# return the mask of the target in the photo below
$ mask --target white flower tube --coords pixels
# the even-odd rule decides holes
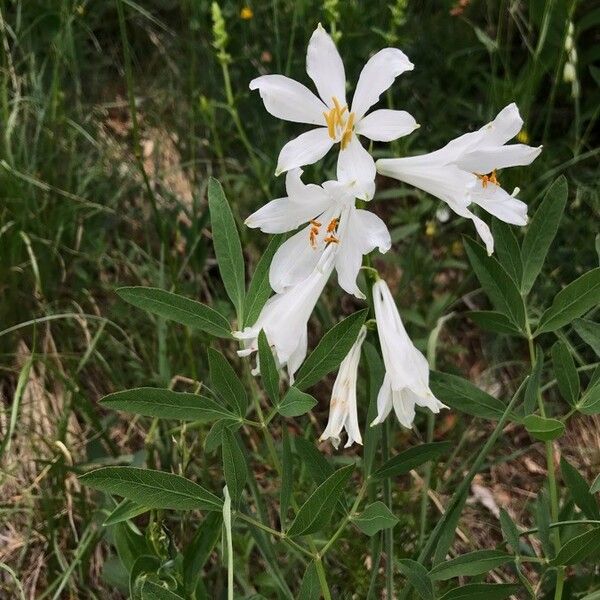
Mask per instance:
[[[297,167],[312,164],[321,159],[335,144],[339,142],[338,173],[342,174],[343,182],[354,181],[361,189],[360,197],[369,200],[374,194],[375,167],[373,159],[357,138],[358,134],[375,141],[391,141],[408,134],[418,127],[414,118],[405,111],[382,109],[366,114],[399,75],[415,67],[403,52],[394,48],[385,48],[370,58],[361,71],[351,105],[346,102],[346,79],[344,66],[334,42],[320,24],[312,35],[307,49],[306,69],[318,92],[318,96],[301,83],[282,75],[264,75],[250,81],[250,90],[258,89],[267,111],[277,118],[317,126],[287,143],[279,153],[276,175]]]
[[[411,341],[404,327],[392,295],[386,282],[380,278],[373,286],[373,299],[378,332],[386,373],[377,398],[378,415],[370,425],[381,424],[393,408],[400,423],[405,427],[411,428],[415,415],[415,405],[428,408],[435,413],[447,407],[436,399],[429,387],[429,367],[426,359]]]
[[[494,120],[477,131],[460,136],[439,150],[424,155],[391,159],[381,159],[375,164],[379,173],[415,186],[443,200],[459,215],[473,220],[477,231],[485,243],[489,254],[493,253],[494,241],[489,226],[468,209],[472,202],[504,222],[524,226],[527,222],[527,206],[515,197],[518,192],[518,187],[510,195],[501,187],[495,170],[513,166],[528,165],[540,154],[542,148],[521,144],[505,145],[521,130],[523,123],[516,105],[512,103],[503,109]]]
[[[244,349],[238,351],[238,356],[247,356],[258,350],[258,335],[263,329],[270,345],[273,349],[280,367],[287,366],[290,382],[293,383],[294,375],[306,357],[307,349],[307,324],[311,314],[333,270],[333,247],[330,252],[325,253],[322,260],[305,280],[273,296],[267,301],[254,325],[234,333],[235,337],[243,341]],[[255,374],[259,372],[257,367]]]
[[[340,433],[344,428],[347,433],[346,449],[354,443],[362,444],[362,439],[358,422],[356,388],[361,348],[367,331],[364,325],[360,331],[356,340],[350,351],[341,363],[333,388],[330,404],[329,418],[326,428],[321,436],[319,441],[330,440],[334,447],[338,448],[340,441]]]

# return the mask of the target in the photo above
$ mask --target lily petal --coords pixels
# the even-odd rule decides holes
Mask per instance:
[[[314,184],[304,184],[301,179],[302,169],[292,169],[286,175],[286,188],[289,196],[273,200],[248,217],[245,222],[248,227],[259,228],[266,233],[281,233],[293,230],[317,216],[327,209],[330,202],[328,195],[321,187]]]
[[[355,114],[358,122],[364,116],[368,109],[378,101],[381,94],[387,90],[393,83],[396,77],[408,70],[412,70],[414,66],[401,50],[393,48],[384,48],[369,59],[361,71],[354,95],[351,110]]]
[[[338,181],[345,183],[350,183],[356,185],[356,190],[355,197],[370,201],[373,198],[375,190],[375,178],[376,172],[374,160],[367,150],[363,147],[356,135],[353,133],[351,139],[347,147],[339,152],[337,166],[337,173]]]
[[[383,423],[392,409],[392,391],[390,378],[387,371],[377,397],[377,417],[372,421],[371,426],[374,426]]]
[[[274,74],[261,76],[252,80],[249,86],[252,91],[258,89],[266,109],[272,116],[289,121],[317,125],[325,125],[324,112],[328,110],[327,106],[312,92],[304,85],[290,78],[280,75]]]
[[[342,106],[346,105],[345,96],[345,88],[346,80],[344,66],[338,51],[332,39],[320,23],[312,35],[308,45],[306,60],[306,69],[309,76],[313,81],[322,99],[328,106],[333,107],[333,96],[339,101]]]
[[[485,244],[488,255],[492,255],[494,250],[494,239],[491,231],[488,225],[465,206],[455,202],[447,202],[453,211],[459,215],[473,221],[477,232],[484,242]]]
[[[409,134],[416,129],[418,125],[415,120],[408,112],[404,111],[384,109],[380,109],[372,112],[360,120],[356,128],[356,132],[374,141],[379,141],[388,142]]]
[[[304,133],[287,143],[281,150],[279,155],[276,175],[280,174],[294,168],[312,164],[321,159],[329,150],[332,146],[334,142],[329,136],[327,128],[319,127],[310,131]]]
[[[407,387],[400,390],[392,390],[393,406],[396,416],[401,425],[409,429],[411,428],[415,417],[415,395]]]
[[[542,147],[533,147],[521,144],[514,144],[496,147],[488,147],[478,148],[461,156],[456,162],[457,166],[473,173],[485,174],[497,169],[516,166],[523,166],[531,164],[540,154]]]
[[[499,186],[489,182],[485,188],[482,186],[471,194],[472,201],[480,206],[485,210],[499,219],[507,223],[522,226],[526,225],[528,221],[527,214],[528,207],[525,203],[509,194]]]

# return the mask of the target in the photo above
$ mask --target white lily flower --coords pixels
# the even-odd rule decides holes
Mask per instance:
[[[376,215],[368,211],[355,208],[356,186],[329,180],[321,186],[303,183],[301,179],[302,169],[293,169],[288,172],[286,178],[287,197],[275,199],[247,218],[246,225],[253,228],[259,228],[266,233],[281,233],[295,229],[303,224],[307,225],[283,243],[274,255],[269,272],[270,284],[273,290],[279,293],[307,278],[321,260],[328,247],[335,246],[337,250],[332,255],[340,286],[346,291],[360,298],[365,297],[358,287],[356,282],[363,256],[378,247],[383,254],[391,248],[391,238],[385,223]]]
[[[362,187],[361,198],[372,199],[374,192],[375,167],[373,159],[360,142],[357,135],[362,135],[373,141],[391,141],[410,133],[418,126],[413,117],[405,111],[381,109],[365,115],[401,73],[415,68],[402,51],[394,48],[385,48],[369,59],[361,71],[351,106],[346,102],[346,80],[343,62],[333,41],[320,24],[312,35],[307,49],[306,70],[318,90],[319,97],[301,83],[282,75],[264,75],[250,81],[250,90],[258,89],[267,111],[277,118],[318,126],[287,143],[279,154],[276,175],[301,166],[312,164],[324,157],[334,144],[339,143],[338,169],[343,182],[356,181]]]
[[[415,186],[443,200],[459,215],[473,220],[477,231],[486,244],[488,254],[492,254],[494,247],[493,237],[487,224],[470,211],[468,207],[473,202],[505,223],[524,226],[527,222],[527,205],[515,197],[519,191],[517,187],[511,195],[501,188],[495,170],[508,167],[528,165],[540,154],[542,147],[533,147],[522,144],[505,145],[521,131],[523,123],[516,105],[512,103],[500,112],[494,120],[477,131],[465,134],[455,139],[439,150],[420,156],[378,160],[376,164],[379,173]]]
[[[407,428],[411,428],[415,415],[415,405],[428,408],[434,413],[438,413],[442,408],[448,408],[436,399],[429,387],[429,368],[427,360],[411,341],[404,327],[392,295],[385,281],[380,279],[373,285],[373,299],[378,333],[386,372],[383,383],[378,394],[377,403],[378,414],[371,424],[372,426],[383,422],[393,408],[400,423]]]
[[[333,270],[332,248],[305,280],[288,288],[285,292],[276,294],[266,302],[255,324],[240,331],[234,332],[234,336],[243,341],[244,348],[238,351],[238,356],[248,356],[258,350],[258,335],[263,329],[271,347],[274,351],[279,368],[286,366],[291,384],[294,380],[294,375],[307,355],[307,324],[311,314]],[[252,374],[259,374],[258,364]]]
[[[363,325],[354,344],[341,364],[333,387],[328,422],[326,428],[321,436],[319,441],[330,440],[337,450],[340,442],[340,434],[343,428],[347,433],[346,449],[354,443],[362,444],[362,439],[358,422],[356,388],[361,348],[367,331]]]

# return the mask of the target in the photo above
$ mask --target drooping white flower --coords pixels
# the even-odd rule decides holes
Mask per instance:
[[[415,413],[415,405],[428,408],[435,413],[447,407],[436,399],[429,387],[429,367],[426,359],[411,341],[404,327],[389,288],[384,280],[380,279],[373,285],[373,299],[378,333],[386,372],[383,383],[378,394],[377,403],[378,414],[371,425],[381,424],[393,408],[400,423],[407,428],[411,428]]]
[[[293,169],[287,173],[286,180],[287,197],[275,199],[247,218],[246,223],[249,227],[256,227],[267,233],[284,233],[307,223],[305,227],[284,242],[274,255],[269,272],[271,286],[275,292],[281,292],[303,280],[315,269],[328,247],[337,246],[333,258],[339,284],[344,290],[360,298],[365,298],[356,283],[363,256],[378,247],[383,254],[391,247],[390,234],[384,222],[376,214],[355,207],[355,199],[357,192],[355,185],[328,180],[321,186],[303,183],[301,179],[302,169]]]
[[[333,387],[330,405],[329,419],[326,428],[321,436],[319,441],[330,440],[337,450],[340,442],[340,434],[343,428],[347,433],[346,449],[354,443],[362,444],[362,439],[358,422],[356,388],[361,348],[367,331],[363,325],[353,346],[341,364]]]
[[[243,341],[244,348],[238,351],[238,356],[248,356],[258,350],[258,335],[262,329],[274,353],[279,367],[287,366],[290,383],[293,383],[295,373],[303,362],[307,352],[307,323],[316,304],[333,269],[333,248],[324,254],[321,261],[307,278],[283,292],[274,295],[265,304],[255,324],[240,331],[234,332],[234,336]],[[259,372],[258,367],[253,374]]]
[[[541,153],[541,146],[537,148],[522,144],[505,145],[521,131],[523,123],[516,105],[512,103],[503,109],[494,120],[477,131],[465,134],[455,139],[439,150],[420,156],[378,160],[376,164],[379,173],[415,186],[443,200],[458,214],[474,221],[477,231],[485,243],[489,254],[493,253],[494,241],[489,227],[468,208],[471,203],[476,204],[502,221],[516,225],[525,225],[527,221],[527,205],[514,196],[519,192],[517,187],[511,195],[501,188],[495,170],[513,166],[528,165]]]
[[[361,71],[351,106],[346,102],[346,80],[343,62],[333,41],[320,24],[312,35],[307,50],[306,69],[318,92],[319,97],[301,83],[282,75],[264,75],[250,81],[250,90],[258,89],[267,111],[277,118],[318,126],[287,143],[279,153],[276,175],[294,168],[314,163],[326,155],[334,144],[339,143],[338,170],[343,182],[356,181],[361,188],[361,198],[370,199],[374,193],[375,168],[373,159],[360,142],[357,135],[362,135],[373,141],[391,141],[410,133],[418,126],[412,116],[405,111],[382,109],[366,114],[401,73],[414,69],[413,65],[401,50],[393,48],[385,48],[369,59]]]

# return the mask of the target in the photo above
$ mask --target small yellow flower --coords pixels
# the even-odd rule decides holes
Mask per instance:
[[[253,18],[254,14],[253,10],[250,7],[246,6],[241,9],[240,14],[240,18],[244,20],[249,20]]]
[[[522,143],[524,144],[528,144],[530,140],[529,134],[524,127],[518,134],[517,136],[517,140]]]
[[[437,231],[437,226],[435,222],[436,221],[431,220],[426,223],[426,225],[425,232],[426,236],[431,237],[435,236]]]

